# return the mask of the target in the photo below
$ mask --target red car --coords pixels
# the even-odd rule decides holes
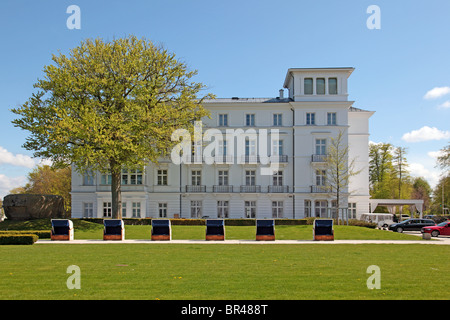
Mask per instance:
[[[450,236],[450,220],[446,220],[448,221],[445,221],[436,225],[437,226],[431,226],[423,227],[421,230],[422,233],[431,233],[431,236],[436,237],[437,237],[440,235],[446,235]]]

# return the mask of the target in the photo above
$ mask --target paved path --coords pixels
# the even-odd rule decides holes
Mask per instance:
[[[140,240],[105,241],[103,240],[83,240],[61,241],[54,241],[47,239],[42,239],[37,241],[36,244],[316,244],[320,245],[329,244],[421,244],[444,245],[450,245],[450,237],[442,237],[440,238],[433,238],[433,240],[344,240],[324,241],[302,240],[283,240],[267,241],[245,240],[205,241],[207,240],[180,240],[162,241]]]

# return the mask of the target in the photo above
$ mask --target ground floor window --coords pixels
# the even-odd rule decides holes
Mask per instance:
[[[167,216],[167,203],[159,203],[158,206],[159,217],[162,218],[166,218]]]
[[[93,203],[91,202],[87,203],[83,203],[83,217],[86,218],[92,218],[93,216]]]
[[[103,217],[111,217],[112,215],[112,207],[111,202],[103,202]]]
[[[244,217],[247,218],[256,218],[256,201],[245,201],[245,213]]]
[[[348,203],[348,218],[351,219],[356,219],[356,203]]]
[[[311,217],[311,200],[304,200],[304,217]]]
[[[272,217],[275,218],[282,218],[283,216],[283,201],[272,201]]]
[[[127,204],[126,202],[122,202],[122,217],[124,217],[124,219],[127,215]]]
[[[202,201],[200,200],[193,200],[195,201],[191,201],[191,218],[201,218],[202,216]]]
[[[132,217],[135,218],[140,218],[141,216],[141,203],[139,202],[133,202],[132,205]]]
[[[217,217],[220,218],[228,218],[229,216],[229,201],[218,201],[217,204]]]
[[[319,200],[315,201],[315,217],[327,217],[327,201],[325,200]]]

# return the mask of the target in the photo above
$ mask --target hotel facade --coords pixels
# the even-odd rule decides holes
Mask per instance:
[[[332,139],[343,133],[343,143],[349,147],[348,161],[354,161],[354,170],[359,173],[351,178],[348,186],[342,190],[339,208],[348,208],[348,218],[356,218],[359,214],[369,212],[369,171],[368,167],[369,119],[374,112],[353,107],[354,102],[348,100],[347,82],[354,68],[292,68],[287,71],[283,87],[287,90],[286,97],[282,88],[276,98],[223,98],[205,101],[204,105],[210,112],[211,118],[202,119],[203,130],[214,129],[219,132],[243,132],[245,136],[241,145],[225,138],[217,143],[212,153],[213,162],[200,152],[206,148],[200,146],[200,150],[193,148],[194,157],[189,157],[189,163],[176,164],[170,159],[161,159],[158,164],[151,163],[141,171],[124,169],[122,173],[122,217],[137,218],[286,218],[327,217],[336,205],[336,196],[327,186],[327,149]],[[98,173],[81,175],[72,169],[72,218],[90,217],[103,218],[111,217],[111,176]],[[267,133],[267,156],[277,169],[269,174],[261,170],[267,167],[258,134]]]

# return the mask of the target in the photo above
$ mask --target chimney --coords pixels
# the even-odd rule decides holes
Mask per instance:
[[[284,89],[280,89],[279,92],[279,98],[282,99],[284,98]]]

